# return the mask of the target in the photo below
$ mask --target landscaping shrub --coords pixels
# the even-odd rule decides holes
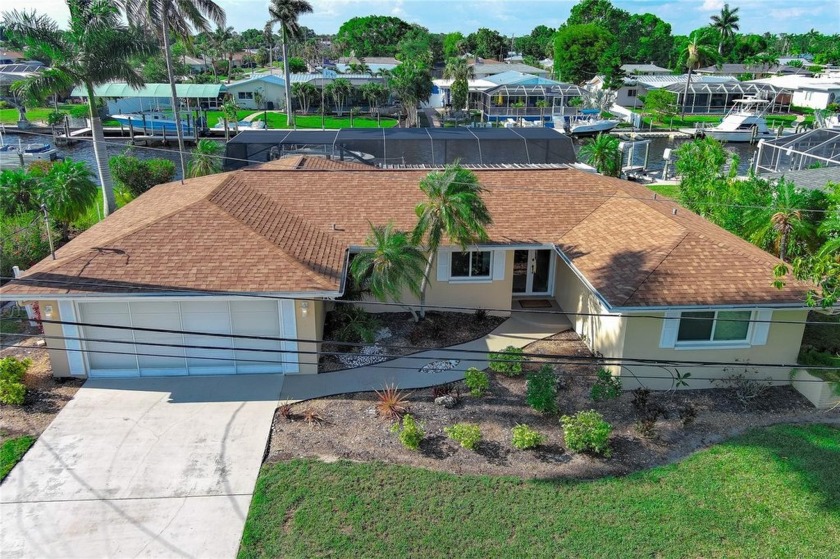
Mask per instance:
[[[509,346],[501,352],[495,353],[490,353],[488,358],[490,369],[498,373],[504,374],[511,377],[516,376],[522,373],[523,349],[512,346]]]
[[[652,437],[655,433],[655,424],[660,415],[664,414],[663,408],[658,404],[651,400],[651,391],[646,388],[638,388],[633,391],[633,397],[632,404],[637,414],[638,418],[634,425],[639,434],[647,438]]]
[[[591,398],[595,401],[599,401],[617,398],[621,395],[621,382],[619,378],[615,377],[605,368],[602,367],[597,370],[597,378],[591,389],[590,394]]]
[[[465,423],[458,423],[444,428],[444,432],[452,439],[457,442],[463,447],[470,450],[474,450],[482,438],[480,428],[477,424]]]
[[[17,265],[24,269],[36,263],[50,254],[49,243],[43,223],[38,213],[33,211],[17,215],[0,215],[0,274],[5,277],[13,277],[13,266]]]
[[[512,430],[512,443],[515,448],[522,450],[534,448],[544,443],[545,437],[532,428],[525,424],[517,424]]]
[[[695,420],[697,416],[697,409],[693,404],[689,403],[679,409],[678,414],[683,426],[687,426]]]
[[[154,186],[173,181],[175,174],[175,163],[166,159],[159,158],[143,160],[131,155],[129,150],[121,155],[111,157],[109,163],[113,176],[119,186],[123,187],[134,197],[139,196]]]
[[[407,414],[403,416],[401,424],[399,423],[394,424],[392,431],[399,433],[399,440],[405,447],[411,450],[418,450],[425,433],[421,425],[419,425],[411,414]]]
[[[604,420],[602,415],[593,410],[579,412],[573,416],[563,416],[561,420],[566,446],[571,450],[577,452],[588,452],[609,457],[612,453],[609,443],[609,437],[612,431],[612,426]]]
[[[335,327],[334,336],[339,341],[353,343],[373,343],[377,332],[380,326],[380,322],[373,316],[362,308],[347,304],[338,307],[334,312]]]
[[[541,367],[538,371],[528,375],[526,390],[526,400],[529,405],[536,410],[542,413],[553,413],[557,411],[557,380],[555,375],[551,366],[546,364]]]
[[[393,385],[385,387],[383,391],[375,391],[379,400],[376,405],[377,413],[382,417],[389,419],[399,419],[409,411],[409,402],[405,394],[400,391]]]
[[[474,311],[473,316],[473,321],[478,324],[482,323],[486,320],[488,315],[486,310],[482,308],[479,308]]]
[[[471,395],[478,397],[482,396],[489,387],[489,377],[487,373],[471,366],[465,373],[465,384],[470,390]]]
[[[0,360],[0,403],[15,405],[23,405],[26,393],[26,388],[22,381],[25,373],[31,364],[31,360],[27,359],[19,360],[14,357],[7,357]]]
[[[772,385],[769,377],[762,379],[757,378],[758,371],[745,368],[742,372],[732,374],[722,379],[715,379],[714,383],[724,388],[732,390],[737,400],[746,406],[760,398]],[[725,367],[724,371],[728,371]]]
[[[433,398],[436,398],[444,396],[450,395],[454,392],[455,388],[453,383],[447,383],[445,384],[439,385],[432,388],[432,394]]]

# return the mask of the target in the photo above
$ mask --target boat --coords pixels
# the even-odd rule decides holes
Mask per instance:
[[[569,118],[568,127],[568,133],[573,136],[594,135],[612,130],[619,124],[618,120],[600,118],[600,109],[582,109],[579,114]]]
[[[134,113],[111,115],[110,119],[114,120],[127,127],[130,126],[138,133],[170,132],[176,134],[176,121],[164,113],[154,112],[147,112],[145,113]],[[183,134],[192,134],[193,128],[188,120],[181,119]]]
[[[228,129],[231,131],[240,130],[265,129],[265,124],[262,120],[248,121],[243,120],[236,123],[228,122]],[[214,130],[224,130],[224,120],[220,119],[212,128]]]
[[[9,166],[21,166],[38,160],[51,161],[56,160],[58,151],[49,143],[22,143],[19,138],[17,145],[3,142],[2,134],[0,134],[0,167]]]
[[[780,135],[769,128],[763,116],[769,106],[769,101],[752,97],[735,100],[732,108],[724,116],[720,123],[712,127],[689,128],[679,130],[693,136],[706,136],[714,138],[720,141],[731,142],[756,142],[762,139],[774,139]]]

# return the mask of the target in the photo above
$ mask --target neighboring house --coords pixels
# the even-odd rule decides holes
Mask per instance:
[[[189,68],[191,73],[201,73],[211,69],[211,60],[208,58],[202,58],[186,55],[182,57],[182,62]]]
[[[108,113],[115,114],[155,111],[171,107],[171,86],[167,83],[148,83],[143,86],[136,88],[124,83],[111,82],[93,87],[95,97],[105,100]],[[176,84],[176,92],[183,106],[192,109],[215,109],[221,105],[226,89],[224,85],[218,84]],[[88,93],[83,86],[76,86],[71,93],[71,97],[87,100]]]
[[[0,289],[3,299],[38,304],[42,318],[65,322],[43,326],[55,376],[102,377],[268,373],[315,373],[326,313],[345,291],[349,258],[364,248],[370,222],[410,230],[416,222],[415,206],[424,199],[418,185],[430,170],[383,169],[307,156],[296,156],[228,173],[159,185],[88,230]],[[506,316],[522,298],[553,299],[589,347],[606,358],[739,363],[795,364],[807,313],[803,303],[805,285],[793,281],[782,291],[771,286],[776,258],[637,184],[556,166],[550,168],[476,169],[493,222],[487,242],[467,249],[445,245],[435,256],[427,297],[429,306],[485,309]],[[652,364],[612,367],[626,387],[672,388],[673,370]],[[721,366],[703,367],[677,366],[693,389],[712,386],[709,380],[739,373]],[[791,369],[757,367],[759,374],[787,383]],[[136,328],[167,329],[171,334]],[[282,339],[253,339],[235,335]]]
[[[285,82],[283,78],[275,75],[261,75],[226,84],[227,93],[232,96],[239,107],[243,109],[280,109],[285,107],[285,91],[284,86]],[[255,95],[259,93],[263,95],[263,104],[258,106]]]
[[[352,69],[351,64],[356,65],[363,63],[369,68],[370,73],[377,74],[383,71],[392,72],[401,62],[394,57],[369,57],[361,59],[354,57],[343,57],[338,59],[335,65],[336,71],[342,73],[352,73]]]
[[[472,61],[470,65],[472,66],[475,79],[481,79],[503,73],[512,71],[547,78],[549,77],[549,71],[542,68],[538,68],[522,63],[508,63],[485,59],[478,59]]]
[[[619,68],[627,75],[669,75],[673,73],[670,70],[651,64],[624,64]]]
[[[792,105],[824,110],[829,104],[840,102],[840,73],[834,76],[828,75],[824,77],[790,76],[781,76],[756,80],[749,83],[763,84],[786,89],[792,92]]]
[[[753,64],[732,64],[729,63],[718,66],[710,66],[694,71],[699,74],[726,76],[735,76],[750,75],[755,78],[759,78],[777,75],[792,75],[813,76],[811,72],[804,68],[795,67],[783,65]]]
[[[0,65],[14,64],[24,60],[24,54],[18,51],[2,49],[0,49]]]

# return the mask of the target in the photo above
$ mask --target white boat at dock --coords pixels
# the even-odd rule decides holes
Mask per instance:
[[[599,133],[608,132],[614,128],[619,124],[620,120],[607,119],[601,118],[599,109],[582,109],[580,114],[569,118],[568,127],[569,134],[573,136],[594,135]]]
[[[724,142],[757,142],[763,139],[774,139],[784,134],[770,129],[763,115],[770,105],[770,101],[762,99],[748,97],[735,100],[732,108],[724,116],[721,122],[714,126],[691,128],[683,128],[679,131],[695,136],[708,136]]]
[[[19,167],[38,160],[51,161],[57,159],[58,152],[50,143],[22,143],[19,139],[17,144],[5,143],[1,132],[0,134],[0,167],[16,166]]]

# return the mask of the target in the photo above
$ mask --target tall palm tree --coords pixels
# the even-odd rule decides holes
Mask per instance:
[[[269,13],[271,18],[270,23],[280,23],[282,53],[284,66],[284,75],[287,119],[287,126],[292,126],[294,122],[294,116],[291,107],[291,93],[288,48],[289,39],[301,37],[301,29],[297,18],[302,14],[313,12],[311,4],[305,0],[270,0]]]
[[[688,72],[682,102],[682,109],[681,113],[684,117],[687,97],[691,81],[691,77],[693,70],[700,68],[709,63],[717,63],[719,59],[713,48],[706,44],[706,38],[699,30],[695,30],[689,37],[689,41],[684,50],[680,53],[680,57],[678,63],[678,67],[686,66]]]
[[[110,0],[67,0],[70,14],[67,30],[61,30],[56,22],[47,16],[31,12],[12,11],[4,14],[3,24],[8,34],[29,47],[49,54],[52,63],[48,69],[16,83],[14,87],[24,98],[44,99],[55,93],[68,91],[78,84],[84,86],[88,99],[93,145],[97,171],[103,194],[103,210],[105,216],[116,209],[113,185],[95,91],[95,87],[113,81],[122,81],[136,88],[143,85],[143,79],[129,60],[139,56],[147,56],[153,52],[153,46],[133,28],[125,27],[116,8]]]
[[[450,88],[452,97],[451,102],[454,110],[459,111],[464,109],[467,105],[469,90],[468,81],[474,77],[474,71],[473,66],[469,65],[466,59],[458,57],[453,57],[448,60],[444,69],[443,78],[454,80]]]
[[[181,124],[180,111],[172,60],[171,35],[187,40],[192,39],[192,28],[200,32],[210,32],[210,20],[220,26],[224,25],[226,18],[224,10],[211,0],[122,0],[128,20],[154,31],[162,42],[166,63],[168,80],[170,85],[172,105],[176,127],[182,176],[187,177],[186,152]]]
[[[815,228],[813,224],[807,217],[807,212],[802,210],[808,206],[807,196],[802,192],[790,181],[781,179],[773,190],[771,199],[765,207],[756,208],[747,213],[745,221],[746,230],[751,231],[750,241],[762,247],[772,246],[777,249],[780,260],[786,260],[792,244],[796,241],[807,243],[813,240],[815,236]]]
[[[834,183],[828,195],[829,202],[828,209],[823,220],[818,227],[818,231],[826,240],[817,253],[819,257],[833,255],[836,261],[840,262],[840,183]]]
[[[221,157],[222,147],[218,142],[208,139],[202,139],[197,142],[196,146],[191,155],[191,160],[189,165],[188,176],[192,178],[213,174],[220,172],[222,167],[221,162]]]
[[[400,303],[406,290],[419,298],[426,258],[422,251],[411,241],[411,237],[408,233],[395,229],[393,223],[389,222],[386,226],[370,226],[371,230],[365,243],[370,249],[354,255],[350,268],[353,278],[358,286],[368,288],[379,301],[391,300]],[[408,306],[416,322],[418,318],[415,308]]]
[[[353,87],[350,81],[344,78],[335,78],[327,87],[327,91],[331,96],[333,98],[338,116],[342,116],[345,103],[352,93]]]
[[[318,96],[318,90],[313,84],[306,82],[302,83],[296,83],[292,85],[292,95],[298,99],[301,111],[305,114],[309,112],[309,109],[312,102]]]
[[[444,238],[464,249],[469,245],[487,240],[486,227],[492,224],[492,218],[482,198],[485,189],[480,185],[475,174],[457,164],[447,166],[444,170],[430,173],[420,181],[420,188],[427,198],[415,207],[415,211],[418,221],[413,232],[412,243],[419,245],[424,242],[427,255],[426,266],[420,289],[421,316],[425,316],[425,294],[433,261]]]
[[[376,110],[378,126],[381,124],[381,113],[379,110],[379,105],[387,97],[387,91],[383,85],[375,82],[369,82],[362,85],[359,89],[364,100],[368,102],[371,115]]]
[[[619,149],[619,139],[608,134],[599,133],[596,137],[581,147],[578,154],[581,160],[596,168],[596,171],[606,176],[618,177],[621,170],[621,153]]]
[[[732,38],[739,29],[739,17],[736,13],[740,10],[737,7],[731,11],[727,2],[722,9],[720,15],[712,15],[710,26],[717,30],[721,36],[718,47],[718,55],[723,56],[723,45],[726,40]]]

